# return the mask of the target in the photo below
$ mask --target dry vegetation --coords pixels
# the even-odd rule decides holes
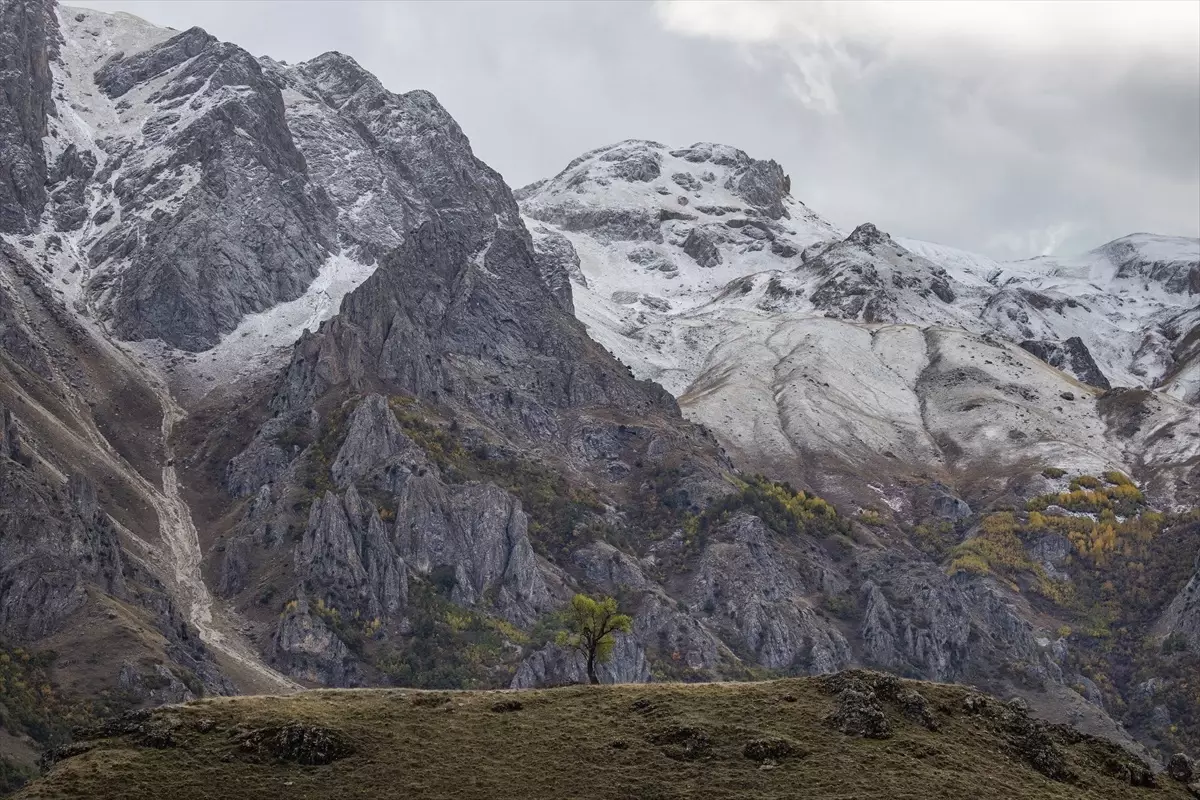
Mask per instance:
[[[1160,776],[1155,787],[1131,787],[1129,761],[1116,747],[1062,729],[1025,723],[1025,729],[1042,732],[1018,740],[998,719],[1013,717],[1010,708],[958,686],[896,681],[852,672],[832,679],[804,678],[745,684],[602,686],[529,691],[424,692],[412,690],[311,691],[287,698],[258,697],[216,698],[155,711],[82,742],[43,779],[22,791],[21,798],[223,798],[523,798],[621,800],[665,798],[920,798],[1184,798],[1187,789]],[[911,699],[915,688],[922,694],[920,719],[906,705],[889,702],[882,707],[887,738],[859,738],[834,729],[831,714],[845,700],[834,689],[865,677],[895,683],[890,696]],[[1039,772],[1029,742],[1041,752],[1052,750],[1070,777],[1056,781]]]

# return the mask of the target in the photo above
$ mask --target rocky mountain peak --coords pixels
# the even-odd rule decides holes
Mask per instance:
[[[330,51],[297,65],[293,68],[306,77],[309,83],[320,92],[323,99],[334,107],[339,108],[358,92],[365,90],[372,93],[382,91],[383,87],[375,77],[360,66],[351,56],[335,51]]]
[[[137,85],[156,77],[203,53],[211,47],[218,44],[218,40],[202,28],[193,27],[148,50],[127,56],[123,51],[115,52],[95,73],[92,80],[109,98],[120,98]],[[228,54],[236,56],[238,50],[232,49]]]
[[[849,243],[854,243],[867,248],[884,244],[892,241],[889,235],[880,231],[873,223],[863,223],[854,229],[845,241]]]
[[[1116,269],[1114,277],[1126,279],[1142,279],[1162,286],[1164,290],[1172,294],[1191,295],[1200,294],[1200,239],[1189,239],[1185,237],[1167,237],[1144,233],[1137,233],[1114,240],[1096,249],[1093,253],[1109,261]]]
[[[958,321],[961,314],[952,304],[961,288],[948,274],[945,269],[902,247],[871,223],[858,226],[847,238],[814,253],[806,253],[800,271],[819,276],[809,296],[816,307],[841,318],[860,319],[865,322],[904,322],[919,320],[926,322]]]
[[[832,671],[863,662],[930,679],[975,681],[1049,700],[1121,737],[1099,705],[1106,697],[1073,657],[1107,636],[1062,632],[1073,625],[1106,626],[1119,651],[1172,659],[1156,638],[1127,638],[1156,624],[1187,657],[1197,645],[1194,521],[1170,513],[1196,500],[1199,431],[1194,241],[1135,234],[1080,257],[1008,264],[861,225],[847,235],[802,205],[781,165],[714,142],[678,148],[635,138],[593,150],[515,196],[430,92],[392,92],[347,55],[330,52],[298,65],[257,58],[198,29],[171,32],[130,17],[0,0],[0,225],[0,633],[23,644],[79,647],[62,674],[79,667],[151,703],[192,690],[230,691],[206,645],[253,691],[294,686],[271,669],[317,684],[518,685],[572,679],[580,664],[564,650],[530,644],[530,632],[579,590],[619,595],[636,620],[603,673],[606,680],[697,679]],[[93,624],[142,632],[114,666],[89,638]],[[1108,587],[1146,573],[1137,617],[1115,616]],[[1104,686],[1116,708],[1141,704],[1133,688]],[[1104,615],[1078,613],[1089,593]]]

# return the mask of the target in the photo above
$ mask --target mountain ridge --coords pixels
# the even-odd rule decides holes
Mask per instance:
[[[1126,236],[1082,258],[1010,264],[885,234],[868,223],[843,233],[792,196],[792,180],[777,163],[713,142],[677,148],[635,139],[588,151],[556,176],[512,192],[428,91],[391,92],[348,56],[329,52],[296,66],[254,57],[199,30],[166,31],[129,16],[3,0],[30,34],[0,40],[3,63],[47,61],[45,135],[45,199],[9,180],[0,265],[0,398],[6,410],[0,491],[45,513],[0,529],[0,576],[0,637],[68,654],[51,672],[67,693],[124,709],[217,694],[329,686],[526,687],[579,680],[581,665],[545,633],[575,590],[617,595],[635,618],[602,673],[606,682],[732,679],[831,672],[865,664],[1024,698],[1040,713],[1162,757],[1200,741],[1186,693],[1197,639],[1193,555],[1200,474],[1195,240]],[[30,123],[0,113],[0,150],[36,167],[28,135]],[[112,630],[128,647],[89,667],[96,632]],[[63,580],[31,586],[20,565],[58,563]],[[1128,603],[1113,603],[1104,582],[1126,591]],[[40,605],[65,611],[38,623]]]

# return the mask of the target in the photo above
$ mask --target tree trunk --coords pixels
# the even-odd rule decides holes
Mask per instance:
[[[594,652],[589,652],[587,659],[587,672],[590,684],[595,685],[601,684],[596,672],[595,665],[595,656]]]

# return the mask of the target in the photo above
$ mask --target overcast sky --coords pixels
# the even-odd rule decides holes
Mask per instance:
[[[716,140],[780,162],[792,177],[792,193],[819,213],[846,229],[869,220],[890,233],[940,242],[1005,258],[1077,253],[1135,230],[1200,237],[1200,3],[1189,0],[1120,3],[848,2],[790,4],[771,2],[402,2],[214,0],[95,0],[79,4],[106,11],[123,10],[178,30],[197,25],[252,52],[296,63],[332,49],[351,55],[393,90],[430,89],[458,120],[481,158],[500,171],[514,188],[559,172],[575,155],[624,138],[650,138],[674,146]]]

